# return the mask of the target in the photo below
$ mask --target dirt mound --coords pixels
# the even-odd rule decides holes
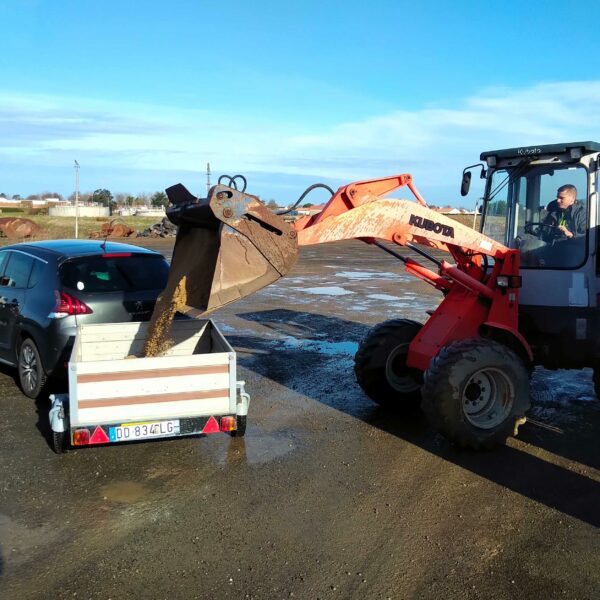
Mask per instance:
[[[160,222],[153,225],[137,235],[140,237],[147,237],[156,238],[175,237],[177,233],[177,226],[172,223],[166,216]]]
[[[136,230],[131,228],[123,223],[116,223],[112,220],[111,222],[102,224],[100,231],[92,232],[89,237],[92,239],[111,237],[123,237],[134,238],[138,236]]]
[[[22,238],[34,236],[41,231],[41,227],[31,220],[23,218],[17,218],[5,217],[0,219],[0,231],[5,237],[12,238]]]

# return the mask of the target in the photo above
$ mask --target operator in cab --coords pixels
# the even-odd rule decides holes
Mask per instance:
[[[542,226],[541,236],[544,241],[549,242],[560,240],[569,239],[580,236],[585,235],[586,231],[586,212],[584,207],[581,203],[577,201],[577,188],[569,183],[558,188],[556,199],[549,203],[546,208],[547,214],[542,222]]]

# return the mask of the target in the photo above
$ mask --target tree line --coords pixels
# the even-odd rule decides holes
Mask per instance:
[[[152,206],[157,207],[166,207],[169,203],[167,196],[164,192],[158,191],[152,194],[141,193],[135,196],[130,194],[120,192],[113,195],[110,190],[102,188],[94,191],[79,192],[79,202],[84,203],[88,203],[92,202],[113,208],[120,207]],[[4,193],[0,193],[0,198],[16,200],[45,200],[49,198],[65,199],[60,193],[46,191],[36,194],[31,194],[25,197],[18,194],[8,195]],[[68,196],[67,200],[73,203],[75,202],[75,192]]]

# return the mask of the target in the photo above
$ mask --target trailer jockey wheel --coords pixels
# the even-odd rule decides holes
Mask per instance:
[[[230,433],[234,437],[243,437],[246,432],[247,416],[245,415],[243,416],[237,416],[236,420],[237,422],[237,428]]]
[[[490,448],[505,443],[506,439],[516,433],[516,429],[530,404],[528,374],[526,367],[517,354],[507,347],[495,341],[483,339],[472,339],[455,342],[445,346],[433,360],[425,374],[425,383],[422,390],[422,408],[429,422],[448,439],[459,446],[474,449]]]
[[[382,323],[371,329],[360,345],[355,357],[355,364],[354,368],[357,381],[366,394],[375,402],[388,407],[409,408],[417,408],[421,399],[422,373],[406,366],[409,344],[421,329],[422,325],[418,322],[406,319],[394,319]]]
[[[52,447],[56,454],[66,453],[68,446],[68,435],[66,431],[58,432],[52,431]]]

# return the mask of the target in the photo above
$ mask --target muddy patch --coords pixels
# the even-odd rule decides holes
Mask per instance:
[[[129,504],[134,503],[144,498],[148,491],[146,487],[139,483],[130,481],[123,481],[121,482],[114,482],[106,485],[101,488],[100,493],[103,499],[110,502],[125,504]]]

